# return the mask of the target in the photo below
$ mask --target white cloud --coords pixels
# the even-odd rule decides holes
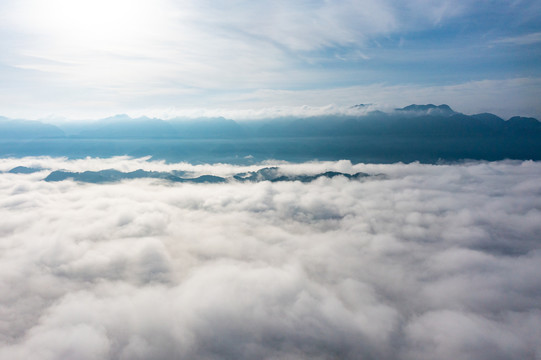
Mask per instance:
[[[143,180],[101,185],[41,181],[47,171],[27,175],[0,173],[0,208],[2,243],[0,266],[0,359],[39,357],[44,359],[77,358],[85,359],[260,358],[318,358],[443,359],[470,358],[483,359],[534,358],[540,356],[541,312],[539,306],[540,226],[541,164],[537,162],[485,162],[450,165],[394,164],[354,164],[346,161],[279,165],[288,173],[311,173],[328,170],[387,174],[386,178],[359,182],[342,178],[320,179],[311,183],[287,182],[278,183],[176,184]],[[168,164],[128,158],[70,160],[45,158],[1,159],[0,171],[20,165],[73,170],[115,168],[125,171],[137,168],[223,174],[256,168],[221,165]]]
[[[7,79],[0,92],[4,111],[9,116],[29,116],[34,118],[51,114],[74,117],[86,117],[138,110],[142,107],[154,106],[160,109],[177,106],[181,108],[233,106],[235,95],[250,95],[258,89],[286,89],[327,88],[358,78],[360,83],[367,84],[363,72],[315,66],[330,59],[373,59],[365,45],[372,39],[430,29],[471,10],[469,2],[430,1],[422,0],[407,2],[363,0],[289,2],[235,1],[222,5],[207,1],[138,0],[90,1],[53,0],[45,2],[37,0],[11,0],[0,3],[1,73]],[[316,101],[300,102],[301,94],[295,95],[295,106],[311,105]],[[318,98],[317,107],[330,104]],[[277,104],[263,104],[266,109]]]
[[[531,33],[519,36],[510,37],[506,37],[492,41],[492,44],[496,44],[519,45],[529,45],[539,43],[541,42],[541,32],[537,32],[535,33]]]
[[[135,117],[144,115],[167,119],[179,116],[196,117],[216,117],[221,116],[237,120],[245,120],[271,118],[289,116],[305,117],[336,114],[353,115],[361,115],[374,110],[391,111],[395,108],[417,103],[448,104],[456,111],[468,114],[487,112],[496,114],[506,119],[517,115],[541,118],[541,108],[536,96],[537,88],[541,87],[541,78],[514,78],[502,80],[486,80],[446,85],[425,85],[407,84],[403,85],[377,84],[326,89],[308,90],[284,90],[262,89],[246,93],[214,97],[213,106],[201,107],[146,108],[127,112]],[[370,104],[363,108],[351,108],[358,103]]]
[[[378,84],[314,90],[283,90],[263,89],[252,91],[225,94],[220,92],[210,96],[205,102],[195,101],[179,101],[178,106],[158,106],[148,107],[140,104],[120,110],[115,103],[61,104],[62,111],[55,110],[57,104],[49,109],[53,113],[64,116],[72,120],[83,120],[104,118],[116,113],[126,113],[133,117],[147,116],[168,119],[179,117],[195,118],[204,117],[223,117],[236,120],[250,120],[291,116],[300,117],[341,114],[350,115],[361,115],[373,110],[391,111],[395,108],[417,103],[448,104],[456,111],[468,114],[487,112],[493,113],[506,119],[512,116],[531,116],[541,119],[541,108],[536,96],[537,90],[541,85],[541,78],[512,78],[511,79],[474,81],[449,85],[422,85],[410,84],[402,85]],[[33,107],[27,107],[24,111],[7,108],[2,115],[15,118],[43,119],[43,110],[37,105]],[[358,103],[370,104],[364,108],[351,108]],[[55,123],[55,115],[43,120]],[[12,95],[6,94],[8,100]]]

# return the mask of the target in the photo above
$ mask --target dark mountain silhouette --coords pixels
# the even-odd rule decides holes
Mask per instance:
[[[412,113],[422,115],[432,115],[449,116],[457,113],[448,106],[449,105],[443,104],[438,106],[431,104],[423,105],[419,105],[413,104],[402,108],[395,109],[395,111],[403,113]]]
[[[455,111],[447,105],[419,105],[413,104],[390,112],[372,111],[362,115],[331,115],[302,118],[286,117],[266,120],[240,121],[218,118],[161,120],[144,117],[133,119],[126,115],[120,115],[96,121],[65,125],[67,136],[58,127],[34,121],[12,120],[0,117],[0,156],[31,156],[42,155],[75,157],[127,155],[137,157],[147,156],[174,161],[249,163],[270,159],[294,161],[348,159],[359,162],[385,162],[408,161],[436,162],[442,160],[454,161],[462,159],[496,160],[508,158],[541,160],[541,123],[532,117],[513,117],[507,121],[490,113],[467,115]]]
[[[122,172],[117,170],[111,169],[96,171],[74,172],[59,170],[51,172],[44,180],[48,182],[53,182],[62,181],[70,179],[80,182],[93,183],[103,183],[116,182],[127,179],[138,179],[145,178],[160,179],[173,182],[186,183],[220,183],[228,181],[254,182],[269,181],[273,182],[286,181],[293,181],[310,182],[321,177],[332,178],[338,176],[343,176],[349,179],[360,179],[371,175],[363,173],[350,174],[330,171],[313,175],[290,175],[282,174],[278,167],[273,167],[269,168],[264,168],[254,172],[242,173],[227,178],[211,175],[204,175],[197,177],[179,177],[176,172],[158,172],[141,170],[141,169],[131,172]]]
[[[433,137],[456,138],[499,135],[506,136],[526,135],[531,136],[541,136],[541,123],[535,119],[513,117],[508,122],[492,114],[479,114],[470,116],[456,112],[447,105],[441,105],[437,106],[431,104],[427,105],[411,105],[397,110],[393,113],[386,113],[375,111],[358,117],[341,115],[315,117],[303,119],[276,119],[257,122],[243,123],[241,124],[249,129],[249,133],[256,137],[314,137],[337,136],[382,136]]]
[[[524,117],[516,116],[509,119],[505,124],[505,128],[510,132],[514,133],[527,134],[532,135],[541,133],[541,123],[537,119],[529,117]]]
[[[351,108],[363,109],[373,105],[374,104],[355,104],[357,105],[353,105]]]
[[[478,122],[479,124],[484,126],[492,132],[501,133],[505,130],[505,121],[501,118],[493,114],[489,113],[483,113],[471,115],[471,118]]]
[[[274,182],[283,181],[291,181],[310,182],[321,177],[332,178],[338,176],[343,176],[349,179],[358,179],[370,176],[369,174],[363,173],[350,174],[338,172],[330,171],[313,175],[294,175],[281,173],[279,167],[271,167],[267,168],[264,168],[254,172],[241,173],[233,176],[234,179],[240,181],[247,181],[251,182],[268,181]]]
[[[241,139],[245,138],[352,136],[379,135],[463,137],[468,136],[513,135],[522,134],[530,136],[541,136],[541,124],[537,119],[515,116],[506,121],[495,115],[488,113],[469,115],[458,113],[445,104],[439,105],[419,105],[413,104],[389,113],[373,111],[361,116],[333,115],[298,118],[287,117],[256,121],[235,121],[223,118],[179,119],[165,120],[143,117],[133,119],[126,115],[119,115],[94,122],[65,125],[71,135],[77,138],[92,139],[158,139],[162,138],[181,139]],[[64,132],[56,126],[35,121],[15,120],[0,117],[0,137],[14,139],[27,139],[49,137],[64,137]],[[368,106],[361,104],[354,107]]]
[[[127,179],[137,179],[146,178],[161,179],[176,182],[205,183],[218,183],[226,181],[225,179],[217,176],[209,175],[205,175],[194,178],[183,178],[178,176],[173,172],[164,172],[146,171],[141,169],[131,172],[123,172],[112,169],[108,169],[106,170],[95,171],[75,172],[65,171],[59,170],[51,172],[44,180],[50,182],[62,181],[64,180],[71,179],[75,181],[91,183],[100,183],[115,182]]]
[[[33,168],[22,166],[18,166],[8,171],[9,173],[18,174],[29,174],[37,172],[44,170],[40,168]]]

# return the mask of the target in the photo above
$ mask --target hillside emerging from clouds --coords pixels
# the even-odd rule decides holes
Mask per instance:
[[[147,156],[178,161],[218,162],[222,161],[245,162],[269,159],[294,160],[303,161],[315,159],[336,160],[344,157],[354,161],[383,162],[410,161],[435,162],[441,160],[477,159],[481,160],[522,159],[541,160],[541,122],[534,118],[516,116],[505,120],[491,113],[467,115],[454,111],[448,105],[409,105],[391,112],[371,111],[358,116],[341,114],[302,118],[289,117],[248,121],[236,121],[222,117],[190,119],[175,118],[167,120],[146,117],[132,118],[126,115],[120,115],[95,121],[67,122],[55,125],[34,121],[0,118],[0,141],[3,145],[0,156],[34,156],[47,155],[74,158],[89,156],[114,156],[118,155]],[[362,104],[353,108],[363,108]]]

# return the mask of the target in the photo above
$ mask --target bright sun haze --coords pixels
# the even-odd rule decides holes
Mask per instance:
[[[146,38],[145,34],[152,33],[159,24],[161,19],[157,19],[157,8],[158,2],[142,0],[94,0],[90,1],[68,0],[53,0],[49,1],[33,1],[20,10],[23,14],[22,22],[27,22],[26,26],[33,27],[44,37],[50,37],[51,41],[59,46],[73,47],[73,51],[78,49],[122,52],[124,47],[143,45]]]
[[[446,103],[467,113],[492,112],[505,118],[517,114],[540,117],[541,111],[537,95],[541,88],[540,56],[541,28],[534,14],[539,14],[540,2],[531,0],[513,2],[497,1],[490,5],[477,2],[420,1],[311,1],[307,2],[253,1],[216,2],[207,0],[110,0],[83,1],[79,0],[3,0],[0,5],[0,76],[3,86],[0,90],[0,103],[6,116],[39,118],[45,116],[81,119],[108,116],[120,113],[166,117],[224,115],[236,118],[258,114],[262,117],[275,114],[326,113],[329,107],[342,109],[361,102],[389,108],[420,102],[438,104]]]

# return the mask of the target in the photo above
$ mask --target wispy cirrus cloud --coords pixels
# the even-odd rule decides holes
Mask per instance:
[[[490,10],[485,2],[414,1],[406,3],[394,1],[325,1],[293,2],[236,1],[225,6],[205,1],[138,0],[82,1],[53,0],[46,3],[36,0],[10,1],[0,3],[0,76],[4,79],[0,92],[5,111],[22,112],[32,107],[43,116],[50,114],[65,115],[70,107],[78,110],[79,114],[89,114],[93,108],[109,108],[108,114],[151,107],[189,107],[185,104],[214,104],[217,98],[269,89],[280,91],[345,88],[375,84],[441,86],[469,81],[497,80],[540,76],[537,68],[522,73],[509,64],[529,59],[536,54],[525,52],[514,55],[515,60],[507,59],[508,53],[480,46],[479,39],[488,34],[499,34],[501,41],[534,41],[539,32],[530,16],[535,10],[535,1],[522,1],[520,6],[501,1],[491,3]],[[518,38],[526,29],[534,35],[528,38]],[[317,106],[330,105],[320,102]]]
[[[130,112],[134,117],[148,115],[166,119],[178,116],[194,118],[201,117],[216,117],[221,116],[237,120],[245,120],[284,117],[284,116],[305,117],[336,114],[353,115],[361,115],[373,110],[391,111],[395,108],[421,102],[440,104],[446,103],[459,112],[470,114],[489,112],[505,118],[518,115],[541,118],[541,107],[537,101],[536,89],[541,86],[541,79],[535,78],[515,78],[517,79],[476,81],[442,86],[426,86],[411,84],[396,85],[386,84],[376,84],[328,89],[306,90],[284,90],[262,89],[251,92],[214,97],[212,102],[216,106],[193,106],[162,108],[145,108]],[[362,109],[351,107],[359,103],[370,104]],[[227,104],[235,103],[235,108]]]
[[[491,44],[514,45],[530,45],[538,43],[541,43],[541,32],[537,32],[535,33],[531,33],[518,36],[510,37],[506,37],[494,40]]]

